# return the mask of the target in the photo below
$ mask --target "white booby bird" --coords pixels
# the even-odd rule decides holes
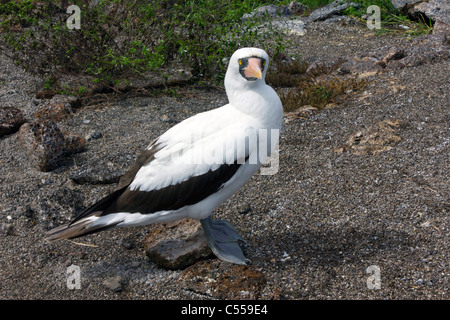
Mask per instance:
[[[198,114],[177,124],[151,143],[139,156],[136,162],[120,180],[117,190],[82,212],[69,223],[49,231],[46,237],[49,241],[74,238],[112,228],[128,226],[140,226],[161,222],[166,222],[188,217],[200,220],[208,243],[215,255],[222,260],[244,265],[248,260],[244,257],[237,240],[243,240],[236,230],[225,220],[212,220],[210,216],[214,209],[240,189],[260,167],[277,145],[282,122],[283,111],[281,102],[275,91],[264,82],[269,62],[268,54],[263,50],[256,48],[243,48],[236,51],[230,59],[225,78],[225,87],[229,103],[219,108]]]

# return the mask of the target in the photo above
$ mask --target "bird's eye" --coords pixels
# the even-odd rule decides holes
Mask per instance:
[[[238,61],[239,65],[242,65],[242,60],[240,58]]]
[[[266,62],[264,59],[262,62],[262,66],[264,67]]]

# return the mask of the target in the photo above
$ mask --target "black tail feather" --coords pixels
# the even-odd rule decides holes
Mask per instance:
[[[60,226],[49,231],[46,235],[45,240],[48,241],[56,241],[66,239],[71,239],[76,238],[90,234],[102,231],[107,229],[114,228],[117,224],[121,222],[121,221],[111,224],[107,225],[93,225],[91,221],[80,221],[77,223],[71,223]]]
[[[69,226],[79,221],[84,218],[92,215],[97,212],[97,215],[102,215],[98,213],[105,211],[104,210],[107,208],[124,192],[127,187],[127,186],[113,192],[96,203],[87,209],[82,212],[72,220],[69,224]]]

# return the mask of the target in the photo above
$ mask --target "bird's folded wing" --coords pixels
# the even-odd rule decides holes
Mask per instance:
[[[142,165],[129,185],[130,190],[150,191],[160,189],[186,181],[194,177],[218,170],[220,167],[235,164],[243,164],[250,154],[256,152],[258,138],[253,126],[237,122],[213,133],[189,131],[182,136],[175,136],[168,140],[164,141],[157,141],[154,147],[149,148],[158,148],[159,143],[163,145],[153,156],[151,160]]]
[[[195,204],[221,189],[225,183],[238,173],[239,169],[255,150],[257,137],[252,126],[236,123],[214,133],[201,135],[196,135],[191,139],[173,137],[165,141],[155,140],[138,158],[136,163],[124,177],[120,184],[120,188],[80,214],[73,222],[90,215],[102,216],[119,212],[150,214],[154,212],[176,210],[185,206]]]

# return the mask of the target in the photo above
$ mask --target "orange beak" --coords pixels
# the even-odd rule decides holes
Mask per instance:
[[[246,69],[245,68],[245,73],[246,77],[250,78],[253,77],[258,79],[262,79],[261,60],[258,58],[249,58],[248,61],[248,65]]]

